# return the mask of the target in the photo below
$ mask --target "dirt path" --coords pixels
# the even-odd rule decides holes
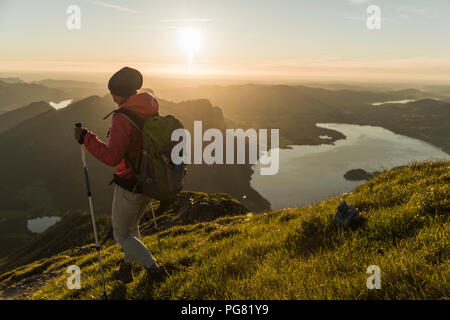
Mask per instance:
[[[18,282],[11,280],[3,284],[0,288],[0,299],[26,299],[32,294],[44,286],[47,282],[55,277],[57,273],[44,273],[40,274],[37,274],[24,279]]]
[[[18,282],[11,280],[3,284],[0,288],[0,299],[26,299],[30,296],[35,292],[44,286],[47,282],[55,277],[57,273],[43,273],[41,274],[37,274],[24,279]]]

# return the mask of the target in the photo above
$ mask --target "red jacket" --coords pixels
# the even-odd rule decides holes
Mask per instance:
[[[140,153],[142,146],[142,134],[126,118],[119,114],[114,114],[112,118],[112,125],[109,132],[108,145],[97,138],[96,134],[91,132],[87,132],[84,138],[84,143],[89,152],[96,158],[107,165],[116,167],[116,174],[124,178],[131,178],[133,175],[131,167],[127,168],[124,157],[127,153],[131,159],[135,159]],[[126,108],[134,112],[141,117],[145,119],[155,115],[158,112],[159,104],[156,98],[147,92],[134,95],[127,99],[119,108]]]

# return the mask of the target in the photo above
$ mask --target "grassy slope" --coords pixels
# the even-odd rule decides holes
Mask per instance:
[[[171,228],[161,234],[162,253],[157,251],[156,237],[152,235],[142,239],[155,253],[156,257],[173,275],[158,288],[147,288],[143,283],[143,272],[136,268],[136,282],[125,286],[107,279],[107,288],[111,298],[129,299],[396,299],[449,298],[450,243],[449,202],[450,162],[416,164],[386,172],[358,188],[350,194],[325,201],[309,207],[278,210],[259,215],[247,215],[221,218],[212,222]],[[22,267],[0,277],[0,283],[13,276],[18,279],[43,273],[58,275],[28,298],[37,299],[96,299],[102,296],[96,255],[78,250],[64,253]],[[368,222],[357,230],[344,230],[334,226],[333,219],[337,204],[344,199],[359,208]],[[82,271],[82,289],[69,291],[66,287],[66,267],[71,264],[79,265]],[[366,289],[367,269],[368,265],[378,265],[382,269],[381,290]],[[121,257],[121,252],[116,244],[102,251],[107,277]]]

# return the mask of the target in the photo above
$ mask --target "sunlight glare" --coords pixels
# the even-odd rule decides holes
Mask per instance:
[[[190,27],[186,27],[179,30],[179,41],[180,47],[183,51],[187,53],[188,58],[188,62],[189,70],[192,66],[195,53],[199,52],[203,44],[201,30]]]

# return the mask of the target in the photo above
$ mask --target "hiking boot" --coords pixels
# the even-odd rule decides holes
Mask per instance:
[[[134,281],[132,270],[132,264],[126,264],[122,261],[121,261],[119,269],[113,271],[112,275],[112,279],[120,281],[125,284],[132,282]]]
[[[153,265],[146,270],[146,277],[148,285],[153,283],[158,284],[164,281],[166,277],[170,276],[169,275],[165,268],[162,266],[158,266],[155,262]]]

